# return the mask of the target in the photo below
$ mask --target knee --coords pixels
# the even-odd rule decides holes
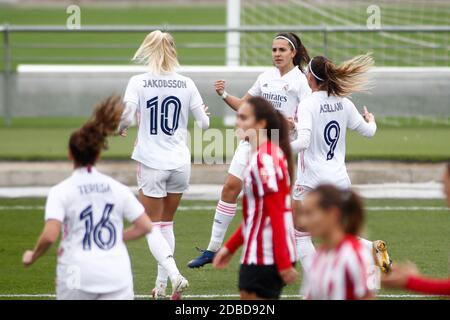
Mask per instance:
[[[228,178],[222,190],[221,198],[223,201],[232,203],[236,201],[241,191],[242,187],[242,183],[239,179],[239,181],[232,181]],[[238,180],[237,177],[236,180]]]

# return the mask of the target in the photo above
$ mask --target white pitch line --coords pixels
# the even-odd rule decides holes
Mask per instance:
[[[240,296],[237,294],[194,294],[190,295],[183,295],[184,298],[191,299],[202,298],[206,299],[211,298],[237,298]],[[56,294],[0,294],[0,298],[56,298]],[[443,297],[438,295],[431,295],[409,294],[381,294],[376,297],[385,298],[424,298]],[[281,295],[281,298],[302,298],[302,296],[293,294],[291,295]],[[152,298],[152,295],[144,295],[136,294],[135,298],[145,299],[143,298]]]
[[[450,208],[435,206],[410,206],[412,207],[404,206],[370,206],[366,208],[369,211],[446,211],[450,210]],[[10,206],[6,205],[7,206],[0,206],[0,211],[16,211],[39,210],[43,210],[46,208],[43,206],[30,206],[14,205]],[[177,211],[213,211],[217,208],[214,206],[201,206],[196,205],[192,206],[180,206]],[[239,206],[237,210],[242,210]]]

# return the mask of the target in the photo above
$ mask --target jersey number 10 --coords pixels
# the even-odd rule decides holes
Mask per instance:
[[[173,96],[168,96],[162,101],[159,121],[162,132],[167,135],[173,135],[177,129],[180,115],[181,107],[181,102],[177,97]],[[147,107],[150,111],[150,135],[158,135],[158,96],[157,96],[147,101]],[[170,122],[170,106],[173,106],[173,117]]]

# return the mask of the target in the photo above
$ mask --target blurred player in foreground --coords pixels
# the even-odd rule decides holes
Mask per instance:
[[[101,150],[106,147],[106,137],[116,132],[123,109],[121,98],[112,96],[96,106],[94,117],[71,135],[69,142],[69,158],[73,161],[74,169],[73,174],[50,190],[45,209],[45,226],[34,249],[26,251],[23,256],[23,265],[29,266],[45,253],[57,239],[62,230],[62,236],[58,252],[56,290],[57,299],[83,300],[88,299],[134,299],[133,282],[130,261],[124,241],[140,238],[151,231],[151,221],[145,212],[143,207],[127,187],[107,176],[98,172],[94,167],[100,156]],[[133,223],[131,227],[123,232],[123,219]]]
[[[295,282],[297,278],[297,273],[294,267],[296,259],[293,218],[291,208],[290,183],[294,168],[289,141],[289,130],[285,117],[266,100],[260,97],[255,97],[247,100],[238,110],[237,129],[242,139],[248,139],[252,153],[244,182],[243,221],[222,249],[216,254],[213,264],[218,269],[224,268],[230,261],[236,250],[243,245],[239,278],[239,286],[241,299],[278,299],[284,285]]]
[[[215,83],[215,90],[233,110],[238,111],[242,104],[252,97],[260,96],[270,101],[275,109],[280,111],[287,119],[291,137],[295,137],[297,108],[300,102],[311,94],[311,90],[303,72],[306,68],[309,58],[308,52],[298,36],[293,33],[279,33],[272,41],[272,59],[274,67],[261,74],[253,85],[243,97],[239,98],[227,93],[225,89],[225,81],[220,80]],[[232,159],[215,213],[209,245],[206,250],[198,250],[202,252],[198,257],[189,262],[188,267],[197,268],[212,262],[214,255],[221,246],[228,228],[236,212],[238,196],[242,190],[245,170],[248,164],[250,152],[250,147],[247,141],[241,141],[238,146]]]
[[[294,206],[296,213],[296,227],[303,227],[301,204],[306,194],[320,184],[329,183],[344,189],[350,188],[351,184],[345,165],[346,144],[345,140],[347,129],[353,130],[366,137],[373,137],[377,128],[374,117],[364,106],[364,112],[362,116],[348,96],[352,93],[365,90],[368,83],[366,76],[367,72],[373,64],[373,59],[369,54],[358,56],[337,66],[323,56],[314,57],[309,63],[307,78],[313,94],[299,103],[298,114],[299,123],[297,140],[292,142],[292,147],[295,152],[300,152],[298,163],[297,178],[293,192]],[[380,240],[372,242],[361,238],[360,240],[373,252],[376,264],[385,272],[389,270],[391,263],[385,242]],[[309,246],[305,244],[300,252],[300,259],[305,269],[309,268],[315,250],[309,236]],[[302,230],[308,232],[307,228]]]
[[[414,264],[410,263],[404,264],[394,264],[390,273],[382,277],[382,285],[387,288],[391,288],[406,289],[412,291],[428,294],[443,295],[450,295],[450,279],[443,279],[429,278],[421,276]],[[446,198],[448,207],[450,207],[450,163],[448,163],[443,177],[444,191]]]
[[[187,142],[187,130],[189,111],[193,113],[197,125],[202,129],[209,128],[209,119],[206,107],[194,82],[190,78],[177,74],[176,69],[179,65],[173,37],[158,30],[148,34],[132,59],[148,66],[149,72],[133,76],[129,81],[124,98],[126,104],[119,131],[125,137],[128,129],[136,116],[138,125],[138,135],[133,152],[132,157],[138,164],[137,180],[139,191],[139,199],[154,223],[155,231],[163,235],[161,243],[155,248],[149,247],[153,254],[173,259],[175,244],[173,224],[175,214],[183,194],[188,189],[191,169],[191,157]],[[184,289],[188,287],[188,282],[180,273],[175,263],[159,265],[156,284],[152,292],[154,299],[165,298],[168,276],[172,283],[172,299],[178,299]]]
[[[321,241],[321,245],[314,256],[310,270],[306,273],[303,281],[302,292],[305,299],[320,300],[344,300],[367,299],[371,298],[372,294],[368,287],[368,278],[372,264],[372,257],[357,237],[364,222],[364,211],[362,201],[354,191],[339,189],[332,185],[321,185],[308,193],[303,202],[303,219],[305,225],[313,237]]]

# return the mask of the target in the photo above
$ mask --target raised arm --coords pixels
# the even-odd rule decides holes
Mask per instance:
[[[365,137],[372,137],[375,135],[377,128],[374,115],[369,112],[366,106],[364,107],[362,116],[354,106],[353,108],[348,127],[350,129],[356,131],[361,135]]]
[[[225,81],[223,80],[219,80],[214,83],[215,89],[218,95],[222,97],[222,98],[228,106],[230,106],[233,110],[237,111],[242,104],[253,96],[249,93],[247,93],[241,98],[239,98],[230,94],[225,91]]]

